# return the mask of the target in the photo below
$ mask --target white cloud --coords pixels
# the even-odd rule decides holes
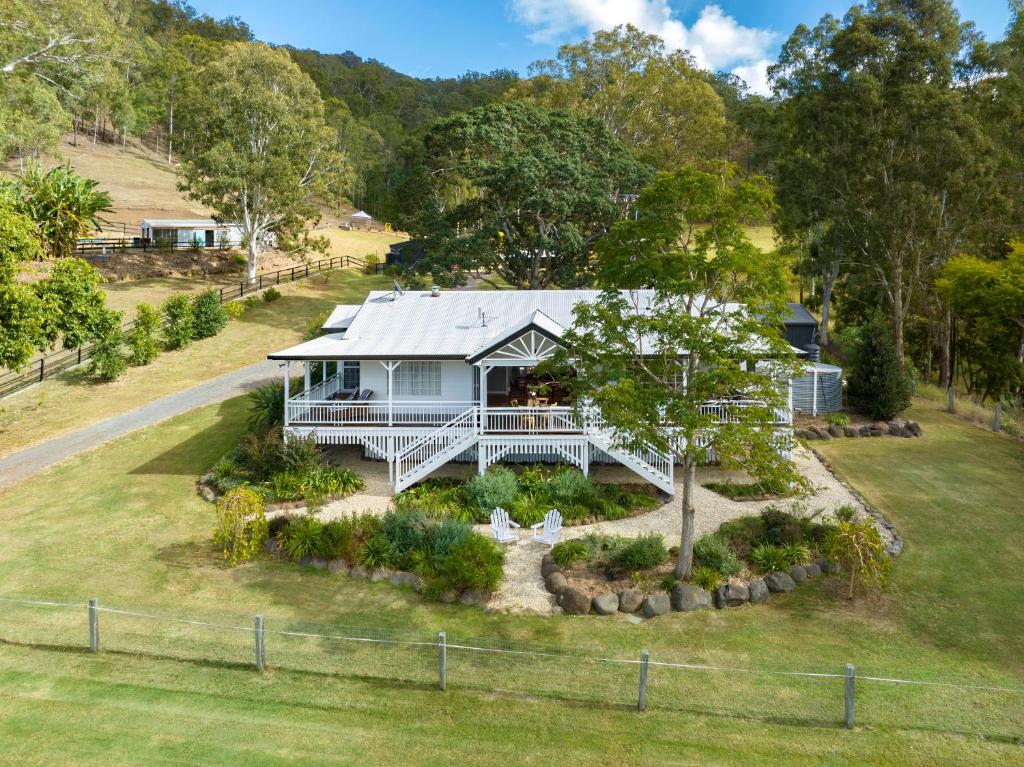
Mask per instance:
[[[607,30],[621,24],[632,24],[643,31],[660,36],[671,50],[688,50],[698,66],[715,71],[732,67],[733,72],[747,81],[753,91],[767,93],[767,70],[770,50],[777,37],[773,31],[743,26],[733,17],[725,14],[721,7],[713,4],[705,6],[692,26],[688,27],[677,17],[667,0],[512,0],[513,11],[520,22],[533,30],[529,37],[533,42],[553,44],[565,41],[568,36],[582,29],[588,34],[598,30]]]

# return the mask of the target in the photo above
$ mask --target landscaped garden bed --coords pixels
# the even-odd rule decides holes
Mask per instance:
[[[269,522],[264,548],[291,561],[344,575],[374,581],[388,581],[394,585],[409,587],[433,600],[485,605],[501,580],[504,553],[492,540],[472,530],[469,524],[452,519],[436,520],[414,511],[390,511],[382,517],[366,514],[322,522],[311,514],[277,517]]]
[[[756,501],[777,500],[790,495],[789,489],[776,487],[769,484],[750,482],[739,482],[728,480],[721,481],[711,481],[703,483],[703,487],[731,500],[736,501]]]
[[[518,474],[508,468],[499,466],[466,481],[448,478],[430,478],[396,495],[394,501],[396,508],[417,510],[430,517],[455,519],[472,523],[487,523],[495,507],[504,508],[516,523],[525,527],[542,521],[548,510],[558,508],[566,526],[622,519],[652,510],[662,502],[656,489],[646,484],[626,484],[596,483],[576,469],[569,468],[555,469],[537,465],[523,468]]]
[[[639,613],[649,618],[669,612],[731,607],[768,602],[770,593],[787,593],[801,583],[828,573],[839,573],[849,561],[851,596],[856,581],[872,581],[884,588],[889,559],[872,522],[855,522],[856,511],[848,506],[837,511],[836,521],[824,522],[797,516],[771,506],[757,515],[745,516],[724,523],[717,532],[703,536],[694,543],[694,564],[689,582],[678,580],[673,573],[677,549],[667,549],[660,534],[630,539],[593,533],[557,544],[542,560],[541,573],[548,591],[556,595],[558,605],[568,614]],[[869,561],[869,568],[853,566],[858,559]]]

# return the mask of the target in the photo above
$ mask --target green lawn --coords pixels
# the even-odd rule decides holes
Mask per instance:
[[[332,634],[378,628],[391,638],[432,640],[443,629],[454,643],[469,638],[603,658],[633,659],[646,647],[654,659],[747,668],[836,672],[852,661],[862,674],[1024,687],[1021,614],[1016,586],[1022,562],[1020,501],[1024,448],[919,404],[913,412],[927,434],[919,440],[838,440],[823,447],[841,472],[900,527],[907,543],[888,595],[850,605],[836,596],[840,584],[822,581],[763,607],[687,615],[673,614],[637,626],[616,618],[549,618],[491,615],[473,608],[427,604],[411,593],[270,560],[226,569],[208,544],[212,512],[194,493],[194,481],[244,429],[244,401],[230,400],[138,432],[0,492],[0,592],[79,601],[96,594],[104,605],[246,627],[257,612],[267,616],[269,672],[261,677],[251,669],[251,634],[109,613],[101,614],[102,653],[95,657],[79,650],[86,640],[84,611],[3,605],[0,621],[0,759],[3,763],[72,764],[233,763],[430,764],[788,764],[1023,764],[1024,694],[858,683],[858,729],[841,730],[842,686],[840,681],[652,667],[648,712],[634,712],[637,667],[577,659],[449,652],[449,692],[436,692],[436,651],[399,645],[373,645],[283,636],[282,629]]]
[[[150,366],[129,368],[124,376],[112,383],[95,383],[88,380],[84,366],[0,400],[0,455],[119,414],[156,399],[264,359],[268,353],[301,341],[310,322],[339,303],[361,302],[369,290],[387,288],[391,281],[381,276],[367,276],[347,269],[280,286],[282,298],[272,303],[261,303],[230,322],[217,337],[193,343],[185,349],[161,354]]]

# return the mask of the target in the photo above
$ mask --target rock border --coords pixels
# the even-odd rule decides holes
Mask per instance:
[[[675,582],[670,593],[662,590],[645,595],[633,586],[617,591],[610,589],[590,597],[584,592],[569,585],[565,573],[570,569],[559,566],[548,552],[541,560],[541,571],[547,591],[555,596],[557,605],[564,614],[609,616],[621,613],[635,621],[657,617],[671,612],[688,612],[710,609],[727,609],[749,604],[766,604],[772,593],[787,593],[794,590],[798,584],[842,571],[837,563],[822,560],[804,565],[794,565],[785,572],[777,571],[747,579],[733,578],[720,585],[712,593],[686,581]]]
[[[793,432],[795,437],[808,441],[818,440],[829,441],[835,438],[854,438],[888,436],[906,438],[923,437],[923,431],[918,423],[914,421],[901,419],[902,420],[878,421],[869,424],[840,426],[833,424],[823,427],[815,424],[803,429],[797,429]]]
[[[838,475],[829,460],[812,446],[807,446],[838,483],[842,486],[860,503],[864,510],[874,521],[885,543],[886,551],[892,559],[898,558],[902,553],[904,546],[904,542],[902,537],[894,526],[855,489]]]

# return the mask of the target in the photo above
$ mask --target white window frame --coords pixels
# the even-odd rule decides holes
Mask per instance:
[[[343,390],[359,390],[361,373],[359,361],[344,361],[341,363],[342,385]],[[354,386],[348,385],[354,377]]]
[[[398,396],[427,397],[441,397],[441,363],[437,361],[404,361],[395,369],[393,376],[394,394]]]

